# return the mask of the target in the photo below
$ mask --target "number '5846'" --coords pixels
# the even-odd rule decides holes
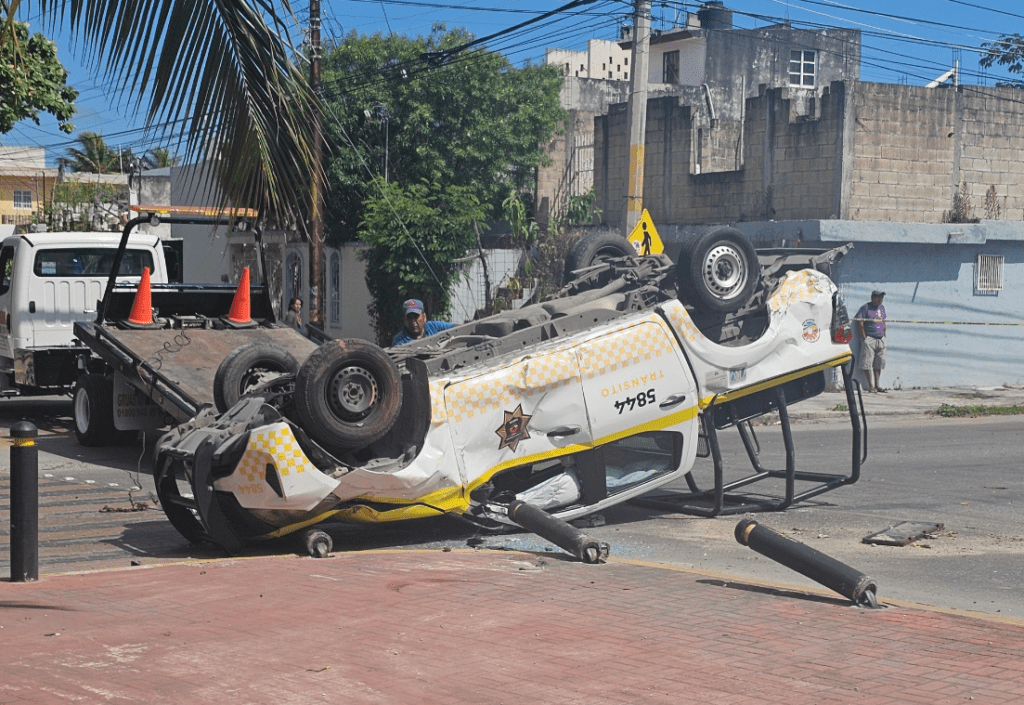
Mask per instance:
[[[642,408],[650,404],[654,404],[656,401],[654,389],[650,389],[645,392],[641,392],[635,396],[630,396],[615,402],[614,405],[620,415],[626,410],[632,411],[637,408]]]

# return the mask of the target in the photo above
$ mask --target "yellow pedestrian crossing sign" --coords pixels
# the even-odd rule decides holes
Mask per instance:
[[[632,243],[637,252],[638,256],[656,254],[660,254],[664,252],[664,246],[659,236],[647,209],[643,209],[639,222],[638,222],[627,239]]]

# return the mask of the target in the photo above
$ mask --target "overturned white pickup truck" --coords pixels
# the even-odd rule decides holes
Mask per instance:
[[[685,247],[677,267],[666,256],[604,258],[583,270],[552,300],[461,325],[434,336],[386,350],[358,340],[325,342],[291,373],[268,380],[252,373],[264,358],[279,366],[283,356],[269,347],[245,346],[224,362],[220,383],[237,386],[228,376],[255,380],[254,387],[229,409],[208,409],[167,434],[157,446],[156,486],[169,521],[191,542],[210,541],[235,554],[251,539],[285,535],[326,521],[385,522],[455,513],[486,528],[508,523],[508,503],[517,498],[566,520],[598,511],[685,476],[690,491],[672,497],[675,509],[707,515],[783,507],[859,479],[863,439],[859,395],[850,375],[850,324],[828,270],[850,247],[821,251],[755,251],[741,233],[724,228]],[[788,450],[792,445],[786,405],[823,392],[830,368],[842,369],[853,428],[851,472],[833,475],[797,471],[790,452],[784,471],[762,468],[749,420],[769,412],[779,413]],[[737,425],[754,465],[754,474],[726,483],[716,431]],[[762,502],[733,501],[732,491],[766,478],[779,478],[785,487],[780,498]],[[712,486],[701,490],[691,472],[699,455],[713,460]]]

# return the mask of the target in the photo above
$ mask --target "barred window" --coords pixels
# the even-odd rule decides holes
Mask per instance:
[[[679,69],[680,55],[678,50],[663,53],[663,81],[667,84],[679,84]]]
[[[979,293],[988,293],[1001,291],[1003,287],[1004,277],[1003,271],[1004,259],[1003,255],[978,254],[975,269],[975,290]]]
[[[789,65],[789,85],[795,87],[814,87],[815,83],[816,65],[816,52],[807,50],[802,51],[798,50],[792,50]]]
[[[15,189],[13,192],[13,207],[16,209],[20,209],[31,210],[33,206],[32,203],[32,192],[29,190],[25,190]]]

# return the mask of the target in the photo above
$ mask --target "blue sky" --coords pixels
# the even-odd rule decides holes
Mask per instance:
[[[862,30],[862,80],[922,85],[949,69],[957,58],[961,63],[961,83],[991,85],[1004,73],[980,70],[978,47],[1002,34],[1024,33],[1024,5],[1018,0],[755,0],[725,0],[737,28],[752,28],[785,20],[800,28],[845,27]],[[435,22],[444,22],[449,28],[464,27],[479,38],[498,33],[552,10],[567,0],[321,0],[324,39],[342,37],[349,32],[427,35]],[[33,31],[42,31],[58,43],[58,55],[71,74],[69,82],[81,92],[74,122],[79,131],[100,132],[112,147],[129,147],[140,154],[154,147],[175,147],[144,131],[144,121],[134,113],[141,106],[135,97],[122,94],[95,68],[88,67],[80,47],[67,32],[52,31],[31,18]],[[588,39],[614,39],[632,14],[632,3],[619,0],[599,0],[487,42],[488,48],[505,54],[514,64],[542,60],[545,48],[584,48]],[[0,144],[21,144],[45,147],[50,165],[74,143],[74,136],[61,133],[52,119],[45,115],[39,128],[27,120],[0,139]],[[668,28],[687,11],[696,12],[699,2],[652,1],[654,28]],[[308,0],[293,1],[296,16],[295,41],[301,41],[301,28],[308,16]]]

